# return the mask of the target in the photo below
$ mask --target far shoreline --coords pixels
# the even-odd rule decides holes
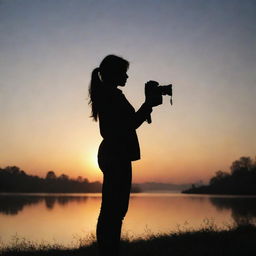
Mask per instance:
[[[228,198],[255,198],[256,194],[234,194],[208,193],[185,193],[181,191],[171,191],[166,190],[164,191],[158,190],[154,190],[156,191],[147,191],[135,192],[131,192],[130,196],[132,197],[141,196],[178,196],[199,197],[203,197]],[[100,197],[102,196],[101,192],[71,192],[73,193],[67,192],[0,192],[0,196],[38,196],[38,197],[42,196],[43,197],[60,196],[66,197],[64,196],[77,197],[75,196],[81,197],[85,196]]]

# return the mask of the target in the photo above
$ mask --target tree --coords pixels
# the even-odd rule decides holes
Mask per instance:
[[[18,167],[14,166],[8,166],[4,168],[0,168],[0,192],[36,192],[63,193],[67,192],[72,193],[97,192],[101,192],[101,184],[97,182],[91,183],[87,179],[80,176],[76,179],[71,179],[68,175],[64,174],[57,177],[54,171],[48,171],[45,176],[45,178],[39,178],[41,177],[26,174],[25,172]]]
[[[216,172],[214,177],[210,179],[210,185],[216,184],[221,182],[222,181],[223,181],[231,175],[227,173],[220,170]]]
[[[20,174],[21,170],[19,167],[15,166],[8,166],[5,168],[5,172],[6,170],[9,174],[13,175],[17,175]]]
[[[231,170],[231,174],[234,175],[239,175],[244,174],[249,171],[253,168],[253,162],[251,158],[249,157],[240,157],[240,159],[233,162],[230,168]]]
[[[49,179],[51,180],[56,179],[56,175],[54,171],[48,171],[46,175],[46,179],[50,180]]]
[[[84,178],[83,181],[83,183],[89,183],[89,180],[86,178]]]
[[[76,180],[77,182],[82,183],[83,181],[83,177],[82,176],[78,176]]]
[[[64,180],[69,180],[69,176],[65,174],[61,174],[59,177],[59,179]]]

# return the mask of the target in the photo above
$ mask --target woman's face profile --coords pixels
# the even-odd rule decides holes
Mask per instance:
[[[114,82],[116,86],[125,86],[127,80],[129,76],[127,74],[127,69],[119,69],[118,71],[117,69],[113,77],[114,78]]]
[[[116,76],[116,85],[119,86],[123,86],[121,87],[125,86],[127,80],[129,76],[127,75],[127,71],[121,71],[117,73]]]
[[[129,76],[127,74],[128,68],[124,66],[118,67],[116,65],[114,66],[109,66],[112,68],[103,68],[101,72],[100,71],[103,80],[105,83],[115,87],[120,86],[124,87],[126,83]]]

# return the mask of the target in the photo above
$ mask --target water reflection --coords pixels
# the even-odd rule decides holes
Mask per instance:
[[[86,202],[88,197],[84,196],[65,196],[61,195],[63,196],[47,196],[44,198],[46,206],[49,210],[51,210],[55,207],[54,206],[56,203],[62,206],[64,206],[71,202],[85,203]]]
[[[256,198],[254,197],[231,197],[227,198],[227,197],[220,198],[216,197],[217,198],[210,198],[211,203],[220,211],[228,209],[231,210],[231,214],[233,219],[236,224],[241,225],[246,224],[255,223],[256,219]]]
[[[5,243],[9,243],[13,235],[17,234],[31,241],[56,241],[67,246],[73,241],[74,234],[83,237],[89,234],[95,234],[95,229],[100,207],[101,199],[100,194],[0,194],[0,237]],[[235,223],[240,224],[256,221],[256,197],[237,197],[219,196],[199,195],[140,193],[132,195],[128,213],[124,223],[124,234],[128,234],[135,238],[145,235],[148,229],[153,234],[177,231],[177,227],[199,229],[202,225],[205,219],[213,220],[216,225],[221,228],[225,228],[227,224]]]
[[[56,205],[64,206],[72,202],[83,203],[87,202],[88,196],[84,195],[77,195],[79,196],[65,194],[57,195],[52,194],[42,195],[32,194],[34,195],[24,195],[20,194],[16,195],[8,194],[2,194],[0,197],[0,213],[7,215],[16,215],[22,212],[25,207],[40,204],[38,203],[43,203],[47,210],[53,210]],[[218,211],[230,210],[232,218],[236,224],[244,224],[254,222],[256,221],[256,197],[218,197],[192,196],[190,197],[186,197],[187,205],[190,200],[190,202],[197,201],[201,205],[209,201]],[[175,205],[175,198],[172,197],[169,205],[172,207]],[[164,202],[165,206],[168,200],[165,198],[161,198],[165,201]],[[160,197],[157,202],[161,201]],[[180,201],[181,197],[177,200]]]
[[[60,195],[56,196],[51,194],[52,195],[18,195],[7,194],[3,195],[0,195],[0,213],[7,215],[16,215],[23,211],[26,206],[36,205],[40,203],[45,203],[46,208],[49,210],[53,210],[55,205],[58,204],[62,206],[64,206],[71,202],[74,202],[85,203],[87,199],[87,196],[76,196]]]

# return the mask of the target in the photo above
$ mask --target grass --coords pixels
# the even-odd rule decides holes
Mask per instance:
[[[256,226],[253,224],[246,224],[238,226],[231,226],[224,230],[221,230],[211,223],[198,230],[181,230],[168,234],[151,235],[141,239],[129,240],[128,238],[124,238],[121,243],[122,256],[175,256],[187,256],[191,255],[202,256],[222,256],[227,255],[238,256],[247,256],[256,255]],[[0,254],[2,256],[97,256],[97,246],[95,242],[95,237],[91,237],[87,239],[78,241],[78,246],[73,249],[66,248],[63,246],[56,244],[52,245],[45,243],[38,244],[17,238],[8,247],[2,247]]]

